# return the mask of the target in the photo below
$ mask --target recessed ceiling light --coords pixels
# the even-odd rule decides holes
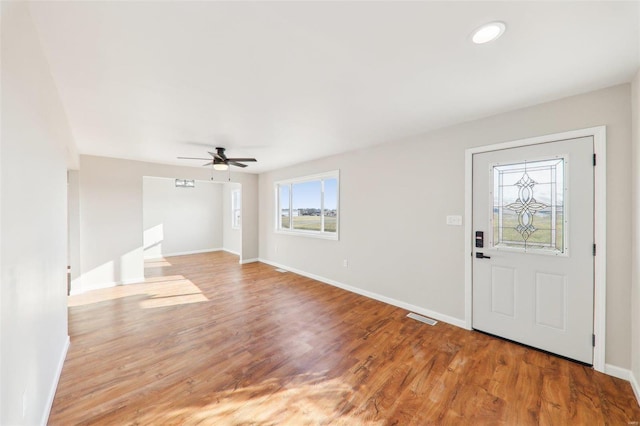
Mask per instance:
[[[496,21],[484,25],[474,31],[472,37],[472,41],[477,44],[481,44],[493,41],[500,37],[504,32],[507,26],[502,22]]]

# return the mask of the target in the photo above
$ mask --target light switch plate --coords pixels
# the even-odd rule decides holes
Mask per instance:
[[[462,226],[462,216],[458,215],[450,215],[446,217],[446,221],[447,225],[456,226]]]

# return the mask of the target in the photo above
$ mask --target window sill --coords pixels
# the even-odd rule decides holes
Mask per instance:
[[[307,237],[321,239],[338,241],[339,237],[338,233],[333,234],[331,233],[323,233],[311,231],[295,230],[286,230],[276,229],[275,232],[277,234],[289,235]]]

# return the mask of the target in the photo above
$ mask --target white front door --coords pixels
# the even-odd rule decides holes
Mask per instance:
[[[475,241],[473,252],[473,328],[589,364],[593,363],[594,259],[594,202],[593,137],[580,138],[473,154],[473,225]]]

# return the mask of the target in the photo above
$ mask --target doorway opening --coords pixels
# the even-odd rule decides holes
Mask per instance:
[[[215,182],[144,176],[143,181],[143,244],[145,260],[158,259],[165,257],[224,250],[240,257],[242,250],[241,210],[233,202],[241,197],[241,183]]]

